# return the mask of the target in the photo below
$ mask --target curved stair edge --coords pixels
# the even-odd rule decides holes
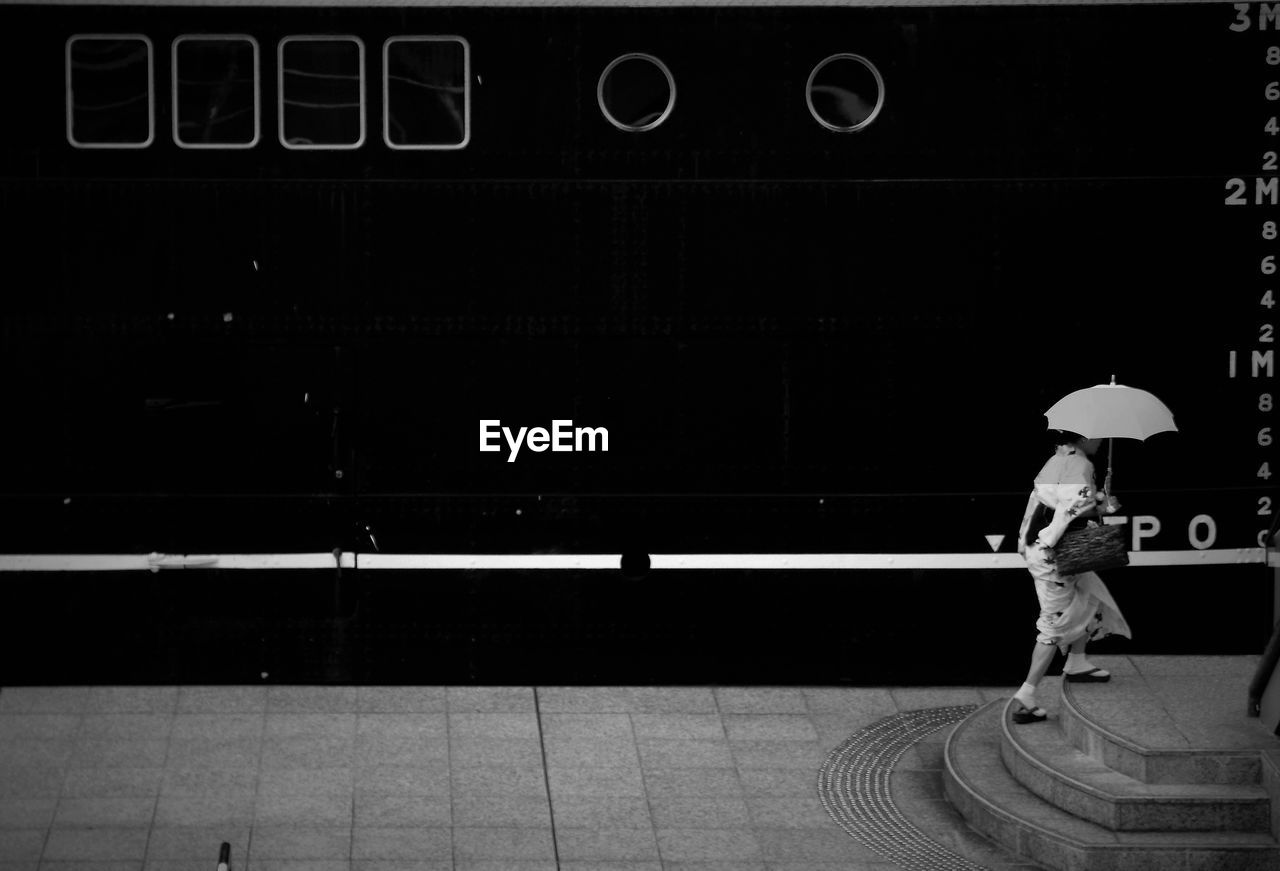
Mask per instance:
[[[1134,779],[1151,785],[1188,784],[1256,785],[1262,782],[1262,761],[1258,752],[1243,750],[1194,749],[1180,750],[1152,750],[1114,732],[1090,717],[1077,702],[1072,684],[1063,681],[1059,717],[1062,730],[1069,743],[1082,752],[1112,769]]]
[[[1013,780],[1000,759],[997,734],[972,739],[978,744],[964,749],[988,757],[983,764],[1000,766],[997,788],[1017,792],[1018,806],[1038,806],[1042,814],[1080,831],[1096,833],[1101,839],[1092,843],[1052,829],[1005,809],[1000,803],[987,797],[960,769],[958,751],[978,722],[992,715],[992,708],[1008,704],[997,700],[984,705],[959,724],[946,739],[943,756],[944,793],[971,827],[1019,858],[1058,871],[1144,871],[1151,869],[1178,871],[1271,871],[1280,866],[1280,848],[1271,837],[1257,836],[1228,841],[1208,833],[1170,833],[1164,842],[1151,837],[1159,833],[1145,833],[1146,837],[1121,841],[1095,824],[1076,818],[1040,799]]]
[[[1066,739],[1059,717],[1030,730],[1013,726],[1008,708],[1015,703],[1011,699],[1001,718],[1001,758],[1013,778],[1038,797],[1066,811],[1114,831],[1150,831],[1271,832],[1270,803],[1266,791],[1259,785],[1218,784],[1212,785],[1149,785],[1123,775],[1136,787],[1150,794],[1140,795],[1111,791],[1085,779],[1092,765],[1106,772],[1102,762],[1080,751]],[[1079,756],[1082,761],[1060,759],[1060,766],[1037,754],[1036,747],[1054,752],[1042,739],[1048,738]]]

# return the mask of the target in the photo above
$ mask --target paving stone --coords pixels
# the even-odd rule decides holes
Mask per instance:
[[[543,687],[538,689],[539,708],[544,715],[555,713],[628,713],[632,711],[632,702],[622,687]]]
[[[830,750],[842,744],[854,735],[884,718],[880,715],[872,716],[845,712],[841,713],[811,714],[809,719],[816,733],[815,739],[822,743],[824,747]]]
[[[602,743],[611,740],[616,743],[633,743],[635,736],[632,726],[633,716],[646,717],[652,715],[603,714],[547,714],[540,720],[545,741],[570,744],[584,741]]]
[[[350,871],[352,863],[347,860],[287,859],[264,859],[253,862],[252,871]]]
[[[255,799],[252,794],[232,793],[228,794],[208,794],[196,796],[171,796],[161,795],[157,801],[154,825],[164,827],[196,827],[247,826],[253,824]]]
[[[1143,676],[1168,676],[1172,675],[1201,676],[1243,677],[1246,682],[1250,679],[1258,658],[1245,656],[1134,655],[1128,655],[1127,659]],[[1090,654],[1090,660],[1101,666],[1103,660],[1108,662],[1107,669],[1119,674],[1119,670],[1111,668],[1120,660]]]
[[[353,817],[353,796],[349,794],[318,794],[302,795],[294,794],[274,795],[258,794],[255,804],[254,826],[279,826],[332,827],[350,825]]]
[[[8,829],[0,830],[0,861],[13,862],[39,860],[45,845],[47,832],[45,828],[32,828],[30,829]]]
[[[94,687],[90,689],[84,710],[91,712],[137,712],[172,713],[176,711],[179,693],[178,687]]]
[[[720,714],[806,714],[809,709],[804,691],[799,689],[766,688],[721,687],[714,690]]]
[[[831,862],[842,861],[882,861],[882,857],[848,836],[844,831],[833,825],[827,830],[790,828],[770,829],[758,828],[754,830],[764,859],[768,862],[778,861],[797,862],[812,860]]]
[[[446,747],[447,756],[456,766],[499,765],[521,767],[541,767],[543,756],[542,744],[535,738],[509,739],[454,737]]]
[[[42,766],[27,768],[9,768],[4,770],[4,776],[0,778],[0,799],[56,797],[59,793],[68,770],[62,766]]]
[[[817,797],[790,796],[786,797],[772,797],[750,796],[746,800],[752,824],[762,829],[779,828],[826,829],[834,824]]]
[[[454,827],[453,832],[455,856],[458,860],[467,861],[510,859],[544,861],[554,861],[555,851],[550,828],[478,828]]]
[[[261,765],[264,769],[273,768],[306,768],[349,767],[355,765],[355,754],[353,738],[304,737],[287,738],[269,738],[263,741],[261,755]]]
[[[354,825],[358,827],[420,827],[449,826],[453,824],[450,797],[443,795],[362,795],[356,795]]]
[[[193,686],[180,688],[177,706],[178,713],[199,713],[222,714],[247,713],[265,713],[267,705],[267,688],[263,686]]]
[[[160,794],[195,796],[208,793],[243,794],[253,794],[258,788],[259,773],[256,767],[170,767],[160,772],[163,778],[159,786]]]
[[[591,688],[569,687],[551,687],[539,689],[542,713],[718,713],[711,689],[687,687],[597,687]]]
[[[890,792],[895,800],[906,796],[931,800],[944,799],[941,770],[919,770],[895,768],[890,777]]]
[[[356,730],[357,739],[368,738],[407,738],[422,741],[447,740],[449,736],[449,724],[448,715],[444,713],[365,713],[358,716]]]
[[[130,828],[63,828],[55,827],[49,831],[41,861],[71,861],[86,862],[135,860],[141,862],[145,856],[149,831],[146,827]]]
[[[830,751],[817,741],[729,741],[733,759],[740,770],[751,768],[775,768],[798,767],[817,771],[825,761]]]
[[[627,796],[644,796],[645,788],[639,769],[626,767],[576,768],[553,768],[548,769],[553,805],[562,795]]]
[[[817,795],[817,771],[809,768],[793,768],[744,768],[738,772],[744,794],[751,796],[803,796],[807,797]]]
[[[350,795],[354,788],[353,768],[349,767],[330,768],[284,769],[275,770],[263,769],[259,774],[257,791],[260,796],[322,794]]]
[[[494,795],[460,794],[452,797],[453,825],[468,828],[509,828],[518,827],[544,828],[552,826],[550,807],[545,795]]]
[[[76,714],[0,714],[0,744],[22,740],[53,741],[74,739],[84,715]]]
[[[266,687],[260,687],[258,711],[211,713],[215,697],[175,690],[173,714],[157,714],[136,699],[109,713],[0,713],[0,748],[25,750],[20,741],[47,745],[24,767],[0,770],[1,831],[84,831],[93,819],[111,829],[147,828],[140,809],[154,802],[155,829],[145,858],[150,871],[209,865],[208,848],[196,855],[165,854],[164,837],[211,842],[246,836],[257,812],[259,829],[344,832],[354,850],[353,830],[443,831],[449,847],[438,855],[367,855],[350,862],[342,852],[298,847],[318,856],[258,854],[252,871],[280,862],[299,871],[334,868],[525,871],[555,868],[545,781],[550,778],[562,848],[560,871],[708,871],[776,868],[785,871],[889,871],[893,866],[834,827],[816,797],[817,770],[835,744],[879,718],[866,719],[878,706],[910,703],[938,690],[801,690],[805,711],[716,712],[717,695],[709,690],[678,694],[666,690],[563,688],[554,711],[544,706],[540,742],[531,690],[477,688],[479,693],[355,694],[355,709],[330,714],[298,713],[264,715]],[[894,774],[895,794],[914,815],[913,795],[929,806],[948,806],[937,791],[942,742],[948,730],[940,730],[907,751]],[[730,706],[778,707],[794,703],[793,691],[726,688],[719,693]],[[338,778],[312,757],[326,738],[347,742],[350,752]],[[146,759],[146,735],[162,734],[167,725],[175,737],[159,764],[127,765],[130,755]],[[920,824],[952,841],[961,838],[959,816],[923,813]],[[94,871],[117,862],[139,869],[142,856],[54,859],[53,864],[90,863]],[[1174,676],[1147,678],[1176,703],[1195,694]],[[449,825],[476,833],[463,849],[513,855],[457,855]],[[727,764],[685,768],[710,747],[728,749]],[[305,800],[295,817],[273,817],[285,811],[258,805],[273,798]],[[746,855],[744,845],[715,841],[715,832],[751,834],[757,850]],[[633,854],[629,838],[646,832],[662,853]],[[91,766],[70,767],[89,741],[105,752]],[[267,756],[268,719],[276,744],[307,748]],[[344,817],[306,800],[331,796],[341,801]],[[989,697],[1003,688],[941,688],[945,692]],[[693,707],[710,701],[709,710],[646,713],[666,705]],[[395,764],[423,749],[432,756],[421,766]],[[371,852],[395,854],[403,842],[390,838]],[[42,741],[36,718],[44,718],[56,740]],[[449,739],[455,720],[442,714],[451,704],[462,734]],[[626,765],[582,765],[613,762],[627,750],[635,754]],[[174,819],[224,820],[206,824],[174,825]],[[78,741],[69,758],[55,746]],[[372,764],[361,764],[356,745],[364,746]],[[245,765],[223,769],[218,763],[238,758]],[[551,771],[540,768],[544,742]],[[66,778],[61,809],[55,796]]]
[[[873,861],[859,862],[848,861],[838,862],[807,861],[793,862],[777,862],[769,861],[765,866],[768,871],[901,871],[901,866],[887,861],[871,862]],[[1026,871],[1043,871],[1037,866],[1033,869],[1030,868]],[[1008,869],[991,869],[991,871],[1008,871]]]
[[[731,768],[735,766],[729,743],[725,741],[714,741],[671,739],[638,739],[637,744],[641,764],[646,771],[686,767],[691,768]]]
[[[644,786],[650,797],[672,796],[728,796],[741,794],[743,788],[736,770],[731,768],[671,768],[665,769],[646,769],[644,773]]]
[[[930,688],[894,688],[891,692],[893,699],[902,712],[922,709],[966,705],[978,705],[982,700],[976,688],[938,687]]]
[[[448,710],[452,713],[479,712],[531,712],[535,710],[535,701],[533,687],[447,687],[446,694]]]
[[[748,828],[752,824],[744,798],[737,796],[723,797],[651,797],[652,812],[654,823],[660,829],[687,828],[707,829],[714,828]]]
[[[810,713],[846,713],[866,717],[873,721],[899,712],[890,690],[878,688],[805,688],[803,692]]]
[[[74,739],[63,739],[52,741],[22,739],[7,742],[0,746],[0,771],[14,771],[28,769],[38,769],[67,766],[75,757],[77,745]]]
[[[46,827],[51,824],[58,801],[55,797],[44,798],[8,799],[0,799],[0,829],[30,829]]]
[[[384,765],[400,765],[419,766],[438,761],[447,761],[450,757],[450,749],[447,735],[432,736],[363,734],[357,735],[353,755],[355,764],[361,766]]]
[[[83,712],[87,706],[89,695],[89,687],[4,687],[0,694],[0,714],[19,713],[49,713],[78,714]]]
[[[909,748],[900,759],[897,767],[905,769],[930,770],[941,770],[944,766],[943,756],[944,750],[944,744],[935,742],[924,742],[916,744]]]
[[[448,700],[445,687],[359,687],[357,693],[357,709],[362,713],[442,713],[448,711]]]
[[[352,830],[352,860],[391,860],[436,861],[453,860],[454,847],[450,829],[446,827],[430,828],[357,827]]]
[[[314,713],[268,713],[265,718],[264,740],[310,738],[341,740],[353,740],[357,730],[357,715],[353,713],[320,714]]]
[[[456,794],[485,794],[546,795],[547,778],[540,766],[455,766],[451,768],[452,788]]]
[[[148,861],[191,859],[201,861],[206,871],[213,867],[221,844],[225,842],[231,845],[232,868],[244,868],[247,863],[251,827],[247,826],[223,826],[205,827],[179,827],[157,826],[150,829],[146,857]]]
[[[540,734],[537,717],[531,713],[460,713],[448,715],[448,733],[451,739],[464,738],[513,739],[538,739]]]
[[[193,742],[216,743],[240,740],[260,740],[264,737],[266,726],[266,714],[242,713],[218,714],[214,713],[183,713],[173,717],[171,737],[174,742]]]
[[[263,742],[260,736],[236,739],[207,741],[196,740],[172,741],[168,746],[165,758],[167,767],[188,769],[203,768],[258,768],[263,752]]]
[[[557,828],[631,829],[654,828],[650,810],[650,799],[639,796],[558,795],[553,810]]]
[[[157,799],[153,797],[141,798],[64,798],[59,802],[54,822],[54,826],[67,828],[76,827],[150,827],[155,813]]]
[[[268,688],[267,699],[267,712],[272,713],[340,713],[355,712],[357,705],[357,691],[354,687],[273,686]]]
[[[450,795],[450,767],[446,762],[437,761],[417,766],[389,765],[359,766],[355,769],[354,782],[356,794]]]
[[[632,714],[630,715],[635,739],[672,739],[727,741],[723,720],[716,714]]]
[[[602,743],[568,742],[548,743],[545,754],[546,764],[550,767],[623,767],[639,768],[639,758],[634,743],[627,742],[620,745],[612,741]]]
[[[659,856],[653,827],[634,828],[557,828],[556,839],[561,860],[579,861],[594,860],[623,861],[632,860],[657,860]]]
[[[753,832],[747,828],[719,828],[715,829],[659,828],[656,833],[661,857],[664,862],[671,861],[721,861],[758,860],[762,858],[761,846]]]
[[[250,862],[255,864],[261,859],[312,859],[345,860],[350,857],[352,846],[351,828],[349,824],[341,827],[305,827],[258,825],[254,827],[249,856]]]
[[[726,733],[730,741],[774,740],[793,741],[818,741],[818,735],[808,715],[738,715],[726,714],[723,719]]]

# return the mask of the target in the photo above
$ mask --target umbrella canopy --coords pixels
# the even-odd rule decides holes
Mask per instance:
[[[1078,390],[1063,398],[1047,411],[1048,428],[1075,432],[1087,438],[1131,438],[1143,440],[1159,432],[1177,431],[1170,409],[1151,393],[1140,389],[1114,384],[1114,375],[1111,383]]]

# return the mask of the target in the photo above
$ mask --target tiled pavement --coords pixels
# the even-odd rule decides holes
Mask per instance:
[[[213,871],[221,841],[233,844],[233,871],[452,871],[873,871],[897,868],[850,838],[829,819],[817,797],[816,774],[830,751],[858,729],[899,711],[980,702],[1009,695],[1010,690],[982,688],[896,689],[705,688],[261,687],[145,687],[11,688],[0,691],[0,871]],[[939,840],[981,855],[986,843],[965,831],[940,792],[941,738],[940,732],[907,753],[894,776],[894,798],[913,819]]]

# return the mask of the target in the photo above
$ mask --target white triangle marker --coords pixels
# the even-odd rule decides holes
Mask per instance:
[[[998,552],[1006,536],[1001,534],[990,534],[984,536],[988,543],[991,547],[993,552]]]

